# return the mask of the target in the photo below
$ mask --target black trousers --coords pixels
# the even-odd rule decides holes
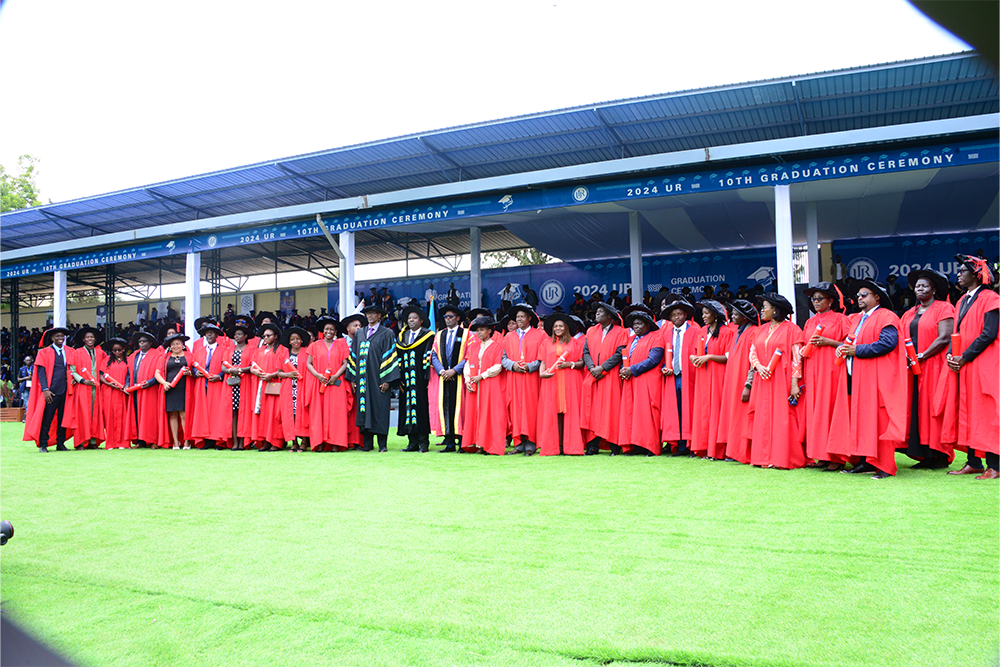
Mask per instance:
[[[1000,469],[1000,455],[987,452],[985,457],[987,466],[986,467],[996,470]],[[983,464],[982,459],[974,455],[973,449],[970,449],[967,458],[967,463],[970,467],[974,468],[983,469]]]
[[[43,412],[39,442],[41,447],[47,447],[50,428],[54,417],[57,419],[56,445],[63,445],[66,438],[66,430],[61,424],[64,415],[66,394],[53,394],[53,399],[51,403],[47,403]]]

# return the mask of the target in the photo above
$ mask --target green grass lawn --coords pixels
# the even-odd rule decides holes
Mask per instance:
[[[884,480],[807,470],[785,472],[684,458],[479,456],[399,453],[403,440],[391,438],[389,453],[314,454],[177,451],[70,451],[41,455],[21,438],[21,424],[3,424],[0,428],[1,518],[13,521],[17,535],[2,550],[2,609],[17,623],[80,665],[559,665],[616,664],[636,661],[688,665],[833,665],[996,666],[998,651],[998,483],[907,469],[903,456],[899,477]]]

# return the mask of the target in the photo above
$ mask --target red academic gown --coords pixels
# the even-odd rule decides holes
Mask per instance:
[[[188,387],[188,412],[185,419],[189,432],[188,439],[192,440],[198,448],[203,448],[206,440],[214,440],[217,447],[232,447],[232,420],[223,418],[232,414],[232,389],[224,381],[210,382],[205,378],[196,378],[197,382]],[[205,345],[195,346],[195,350],[191,356],[192,370],[195,363],[199,364],[207,370],[210,375],[223,376],[222,362],[231,360],[232,355],[231,344],[228,339],[219,338],[210,362],[206,366],[207,352]]]
[[[101,383],[101,402],[103,414],[102,422],[105,429],[105,449],[124,448],[130,448],[126,416],[128,411],[129,396],[119,389]],[[123,386],[127,386],[128,365],[126,361],[119,363],[112,360],[109,365],[106,361],[99,369]]]
[[[237,408],[237,425],[236,434],[238,438],[243,438],[245,443],[250,443],[252,439],[252,425],[257,387],[257,377],[248,371],[240,375],[239,400]],[[253,361],[258,350],[255,344],[251,345],[248,341],[241,353],[239,365],[233,362],[233,356],[236,351],[235,345],[230,346],[225,356],[225,360],[230,366],[242,368],[249,368]],[[232,388],[230,387],[229,395],[232,399]]]
[[[171,443],[166,417],[164,392],[155,378],[154,372],[164,366],[165,358],[162,352],[152,348],[143,358],[137,376],[131,374],[140,351],[133,352],[128,359],[129,385],[145,384],[152,380],[152,386],[136,390],[129,398],[126,418],[128,439],[132,442],[142,441],[152,447],[170,447]]]
[[[96,382],[94,387],[82,384],[75,385],[73,398],[74,404],[72,413],[75,448],[82,448],[88,446],[90,439],[94,438],[99,444],[105,440],[105,431],[99,373],[106,363],[107,355],[99,346],[94,349],[94,366],[91,365],[91,358],[84,347],[71,351],[71,361],[78,373]],[[86,373],[81,373],[81,369],[86,369]]]
[[[468,452],[478,446],[490,454],[501,455],[505,453],[507,428],[506,396],[507,382],[504,376],[507,372],[501,370],[500,374],[494,377],[486,378],[476,385],[474,391],[467,392],[461,447]],[[501,363],[504,346],[504,340],[499,333],[494,333],[490,343],[483,352],[481,360],[480,353],[482,342],[476,337],[471,340],[466,350],[466,364],[462,374],[467,378],[480,375],[483,371]]]
[[[511,432],[516,444],[523,434],[530,442],[537,443],[538,404],[540,379],[538,373],[523,373],[508,371],[500,375],[505,376],[507,401]],[[526,364],[538,359],[540,346],[546,338],[545,333],[535,328],[529,328],[521,340],[517,330],[508,333],[503,340],[503,346],[508,359],[516,363],[523,360]]]
[[[664,377],[661,370],[662,388],[661,431],[661,440],[666,443],[677,443],[680,439],[690,442],[693,432],[692,424],[693,416],[694,390],[697,377],[695,368],[689,358],[697,348],[697,344],[701,334],[701,328],[691,320],[687,320],[687,329],[682,337],[682,349],[680,349],[682,390],[680,423],[678,423],[678,411],[675,378],[672,374]],[[661,344],[665,351],[663,364],[666,364],[670,355],[667,351],[673,348],[673,324],[669,322],[660,329],[662,340]],[[673,350],[672,354],[677,355],[679,351]]]
[[[353,403],[353,395],[350,383],[341,377],[340,385],[327,385],[322,395],[319,391],[321,384],[317,381],[309,382],[306,389],[309,414],[309,430],[310,446],[313,451],[346,450],[350,442],[349,438],[350,426],[357,420],[349,420]],[[321,338],[308,346],[307,353],[311,359],[314,369],[322,375],[328,367],[333,373],[338,372],[351,352],[346,338],[336,338],[328,349],[325,339]]]
[[[308,438],[310,423],[308,404],[308,386],[314,379],[308,371],[306,364],[307,348],[300,348],[299,354],[293,355],[288,348],[288,358],[290,364],[294,357],[298,366],[286,364],[286,371],[290,371],[294,368],[302,376],[298,379],[289,379],[283,382],[281,397],[283,401],[287,401],[291,407],[292,421],[291,434],[297,438]],[[293,390],[298,397],[293,403]]]
[[[720,414],[717,441],[725,447],[725,457],[733,459],[741,463],[749,464],[751,443],[748,436],[750,402],[743,403],[741,399],[750,367],[749,356],[750,347],[756,337],[757,325],[747,325],[742,335],[737,339],[734,332],[733,343],[729,353],[722,393],[722,409]]]
[[[622,381],[616,367],[597,380],[585,368],[581,390],[581,424],[585,431],[584,436],[587,442],[594,438],[602,438],[602,447],[607,447],[606,443],[618,444],[620,427],[619,422],[619,409],[606,409],[610,406],[621,406]],[[588,350],[593,362],[599,366],[615,353],[617,349],[626,345],[629,339],[626,330],[615,323],[603,338],[603,328],[597,324],[588,329],[586,336]]]
[[[261,449],[270,446],[283,448],[286,442],[291,439],[294,427],[290,400],[282,401],[280,395],[268,395],[262,389],[260,413],[253,416],[253,441],[260,443]],[[270,347],[261,348],[254,359],[264,373],[289,372],[283,361],[287,358],[287,349],[279,345],[277,351]],[[285,379],[277,379],[270,382],[284,384],[290,381]]]
[[[768,366],[776,349],[781,349],[783,353],[768,380],[758,375],[755,379],[751,397],[752,429],[750,437],[752,441],[751,464],[788,469],[804,467],[806,460],[802,444],[804,432],[804,411],[801,406],[791,406],[788,401],[792,377],[795,346],[802,344],[802,331],[795,323],[785,320],[772,331],[769,325],[761,325],[758,329],[753,352],[762,365]]]
[[[661,454],[661,407],[663,378],[661,369],[662,363],[645,372],[623,381],[619,421],[619,443],[626,452],[633,446],[643,447],[655,455]],[[630,351],[631,340],[622,351],[623,357],[622,367],[631,366],[647,359],[654,348],[663,348],[663,338],[659,331],[651,331],[640,338],[634,349]]]
[[[917,385],[917,417],[920,443],[947,455],[949,463],[954,459],[954,440],[945,443],[942,438],[944,414],[943,405],[935,403],[934,398],[940,394],[942,384],[947,384],[951,373],[947,365],[947,347],[935,355],[920,361],[920,374],[913,377],[912,372],[907,374],[907,413],[905,439],[909,441],[912,418],[914,381]],[[924,352],[938,336],[938,325],[942,320],[955,319],[955,308],[946,301],[935,299],[919,319],[915,349],[916,353]],[[911,325],[916,316],[919,304],[904,313],[901,324],[903,338],[910,338]]]
[[[839,393],[834,413],[834,423],[840,425],[850,423],[850,433],[845,446],[838,442],[837,446],[843,448],[835,453],[853,456],[865,456],[868,463],[882,471],[894,475],[896,471],[895,450],[903,446],[906,430],[906,389],[907,375],[903,337],[900,332],[898,346],[889,353],[880,357],[864,359],[854,358],[850,400],[845,402],[846,391]],[[871,344],[877,341],[881,330],[887,326],[895,327],[899,333],[901,325],[899,318],[890,310],[880,307],[868,317],[856,340],[855,345]],[[849,332],[854,332],[863,314],[857,313],[850,316]]]
[[[35,441],[36,446],[40,446],[40,437],[43,414],[46,404],[38,383],[38,366],[46,369],[46,377],[50,386],[55,362],[55,353],[50,345],[39,350],[36,356],[35,363],[32,373],[32,381],[28,404],[26,411],[23,441]],[[66,388],[65,406],[63,416],[63,426],[66,430],[66,439],[73,437],[72,423],[76,420],[72,413],[75,406],[73,379],[69,371],[73,350],[68,346],[64,346],[66,373]],[[50,433],[47,441],[49,445],[56,445],[57,419],[53,418],[50,429]]]
[[[964,451],[972,448],[980,457],[987,453],[1000,454],[1000,415],[998,409],[1000,398],[1000,374],[997,370],[1000,365],[1000,343],[995,339],[983,352],[959,371],[959,385],[956,447]],[[983,286],[979,288],[980,293],[958,326],[956,331],[961,335],[963,351],[981,334],[986,312],[1000,308],[1000,296]],[[956,309],[957,314],[967,296],[963,294]]]
[[[692,436],[690,448],[697,455],[720,459],[725,459],[726,443],[719,443],[718,438],[725,397],[723,393],[727,363],[708,361],[704,366],[694,369],[695,383],[692,413]],[[735,337],[734,331],[728,325],[720,325],[716,336],[709,337],[709,327],[702,328],[699,337],[697,354],[724,355],[730,348]]]
[[[846,429],[834,423],[833,412],[839,392],[846,391],[846,364],[836,365],[836,347],[813,347],[809,357],[803,360],[803,378],[806,389],[800,400],[800,404],[804,404],[806,432],[805,437],[807,458],[819,461],[827,461],[840,464],[847,463],[847,457],[831,452],[832,439],[846,439]],[[814,315],[807,321],[803,330],[803,342],[808,343],[820,324],[824,327],[820,336],[843,342],[850,332],[848,317],[831,309],[821,314]],[[832,449],[844,449],[834,445]]]
[[[562,452],[568,455],[584,455],[585,445],[581,420],[581,399],[584,369],[558,369],[551,378],[540,378],[538,445],[540,455],[560,455],[558,415],[563,413],[563,441]],[[581,340],[571,339],[569,343],[547,339],[542,342],[539,355],[542,365],[540,371],[552,367],[560,356],[565,354],[564,361],[576,363],[582,359],[583,344]]]

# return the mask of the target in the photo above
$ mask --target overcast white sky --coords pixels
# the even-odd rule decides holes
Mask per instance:
[[[251,163],[405,134],[588,103],[949,53],[969,48],[934,25],[903,0],[714,2],[689,0],[629,1],[379,2],[300,0],[277,2],[202,0],[5,0],[0,11],[0,58],[6,74],[0,116],[0,163],[13,172],[18,154],[29,153],[41,160],[38,180],[44,201],[63,201]]]

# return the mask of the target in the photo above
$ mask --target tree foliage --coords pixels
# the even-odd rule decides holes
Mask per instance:
[[[39,188],[35,182],[37,159],[30,155],[26,154],[18,157],[18,174],[8,174],[4,166],[0,164],[0,212],[6,212],[40,205]]]
[[[524,248],[526,249],[510,250],[485,253],[484,257],[486,268],[501,268],[507,266],[518,265],[522,266],[544,264],[553,260],[554,258],[534,248]]]

